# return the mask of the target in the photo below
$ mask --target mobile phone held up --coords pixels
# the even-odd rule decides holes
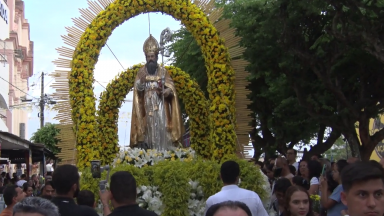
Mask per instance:
[[[92,177],[95,178],[101,178],[101,161],[97,160],[93,160],[95,161],[91,161],[91,169]]]
[[[327,165],[325,164],[324,163],[321,175],[324,176],[326,175],[326,171]]]

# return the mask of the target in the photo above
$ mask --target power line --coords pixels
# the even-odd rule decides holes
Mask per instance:
[[[118,62],[120,64],[124,71],[125,71],[125,69],[114,53],[108,45],[107,43],[106,45],[113,55]]]
[[[14,49],[9,48],[7,45],[6,41],[4,40],[0,40],[0,42],[1,42],[6,42],[2,44],[4,44],[3,48],[7,48],[12,50]],[[0,44],[1,44],[2,43],[0,43]]]
[[[17,89],[21,92],[22,92],[27,95],[31,97],[36,99],[36,98],[25,92],[11,83],[3,78],[1,76],[0,78],[5,81],[12,86]]]
[[[95,80],[99,85],[105,89],[107,88],[103,86],[99,81]]]
[[[53,80],[54,78],[53,78],[43,87],[47,87],[49,83],[50,84]]]

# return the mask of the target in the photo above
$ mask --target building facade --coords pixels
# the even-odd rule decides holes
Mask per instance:
[[[0,0],[1,4],[0,12],[2,15],[0,21],[0,37],[0,55],[0,116],[2,121],[0,121],[0,130],[9,132],[25,139],[27,132],[28,112],[22,108],[23,106],[23,100],[27,99],[28,85],[28,78],[33,75],[33,43],[30,39],[30,27],[28,21],[25,17],[25,8],[23,0]]]

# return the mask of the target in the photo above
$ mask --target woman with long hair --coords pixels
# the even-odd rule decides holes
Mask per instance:
[[[268,180],[270,184],[270,188],[272,189],[272,185],[273,185],[275,179],[274,176],[273,167],[275,166],[272,164],[268,164],[268,166],[266,166],[266,175],[268,178]]]
[[[283,216],[314,216],[314,214],[312,210],[312,203],[309,195],[306,189],[303,188],[299,186],[293,186],[289,187],[285,194],[284,205],[284,209]]]
[[[341,211],[347,209],[347,208],[341,201],[341,197],[340,195],[343,190],[343,188],[341,184],[341,174],[340,174],[345,167],[349,165],[348,164],[346,160],[339,160],[337,162],[332,174],[333,174],[331,178],[338,183],[337,187],[333,189],[331,195],[327,194],[327,193],[330,189],[329,190],[330,185],[328,183],[328,179],[322,177],[320,181],[321,182],[322,194],[324,194],[325,195],[321,197],[321,204],[326,210],[327,208],[327,215],[330,216],[339,216]]]
[[[308,162],[304,160],[302,160],[301,162],[300,160],[298,173],[297,175],[302,177],[306,180],[309,181],[308,176]]]
[[[23,186],[23,191],[26,195],[26,197],[30,197],[33,196],[33,189],[28,183],[24,183]]]
[[[319,188],[320,184],[319,183],[319,179],[321,175],[322,169],[321,163],[317,161],[313,160],[312,160],[308,162],[308,179],[310,183],[310,188],[307,192],[311,195],[317,195],[319,192]]]
[[[309,182],[302,177],[300,176],[294,176],[292,179],[292,183],[293,185],[302,187],[307,190],[309,190],[310,187]]]

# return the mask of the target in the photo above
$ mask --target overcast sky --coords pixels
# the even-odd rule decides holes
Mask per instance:
[[[30,94],[35,97],[39,97],[41,89],[40,80],[41,72],[52,73],[55,69],[54,65],[52,61],[59,57],[55,49],[64,45],[60,35],[66,35],[65,26],[73,26],[71,19],[80,16],[79,9],[88,7],[86,0],[24,0],[25,4],[25,13],[30,25],[30,37],[34,44],[34,76],[29,79],[30,89]],[[145,40],[149,35],[148,14],[143,14],[131,19],[115,29],[107,43],[125,68],[145,61],[142,46]],[[105,47],[101,52],[95,71],[95,79],[102,84],[94,83],[94,91],[97,96],[103,91],[103,87],[119,73],[123,70],[121,66],[108,49]],[[175,20],[170,16],[159,13],[150,13],[151,29],[151,33],[159,40],[160,34],[162,30],[168,27],[172,30],[178,30],[180,27],[180,22]],[[130,102],[126,102],[120,111],[119,128],[119,137],[121,145],[129,145],[130,121],[129,114],[132,108]],[[38,108],[34,107],[29,115],[27,139],[39,128]],[[56,113],[52,111],[46,110],[45,115],[45,122],[58,123],[53,119]],[[53,89],[49,87],[53,81],[50,76],[45,76],[45,87],[47,94],[52,93]],[[129,94],[126,99],[131,99],[133,95]]]

